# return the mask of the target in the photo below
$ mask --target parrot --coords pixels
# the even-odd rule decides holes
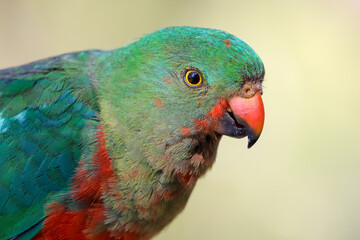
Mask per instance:
[[[263,83],[265,72],[263,62],[253,49],[242,40],[222,30],[182,26],[164,28],[143,36],[121,48],[109,50],[90,50],[74,52],[36,61],[20,66],[0,70],[0,239],[23,240],[27,239],[66,240],[104,240],[142,240],[151,239],[167,226],[184,208],[198,180],[214,163],[219,143],[223,135],[236,138],[248,138],[248,148],[253,146],[261,134],[264,124]]]

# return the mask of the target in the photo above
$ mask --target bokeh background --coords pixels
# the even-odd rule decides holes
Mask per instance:
[[[200,180],[185,209],[155,240],[209,239],[284,240],[319,240],[360,239],[360,81],[359,77],[360,61],[360,0],[254,0],[250,1],[222,0],[183,1],[163,0],[134,1],[50,0],[0,0],[0,69],[67,52],[89,49],[110,49],[120,47],[147,33],[167,26],[184,25],[214,28],[225,30],[241,38],[255,49],[265,63],[266,71],[263,96],[266,109],[266,121],[262,137],[252,149],[246,150],[246,139],[238,140],[225,137],[221,142],[216,163],[211,171]]]

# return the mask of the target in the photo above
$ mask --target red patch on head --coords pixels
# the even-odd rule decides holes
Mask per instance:
[[[218,86],[215,84],[214,85],[210,87],[210,89],[214,89]]]
[[[162,100],[158,98],[154,98],[154,101],[157,108],[163,108],[162,101]]]
[[[228,47],[233,44],[232,43],[230,40],[226,39],[225,40],[224,38],[223,43],[226,47]]]
[[[195,130],[200,131],[208,132],[212,130],[217,126],[218,122],[218,121],[224,114],[229,106],[226,100],[222,99],[221,101],[212,108],[206,116],[205,118],[201,119],[194,119],[193,121],[195,125]]]
[[[209,112],[209,116],[212,118],[218,119],[219,118],[224,114],[225,110],[221,105],[215,105],[213,109]]]
[[[163,81],[169,84],[171,83],[169,78],[165,77],[163,77]]]
[[[212,118],[216,118],[215,119],[219,118],[223,116],[227,108],[229,107],[228,104],[225,99],[222,99],[220,103],[214,106],[212,110],[210,111],[208,115]]]

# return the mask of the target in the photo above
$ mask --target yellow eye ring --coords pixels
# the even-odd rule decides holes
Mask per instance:
[[[190,87],[197,87],[201,86],[203,82],[203,78],[200,72],[196,70],[192,69],[186,71],[184,78],[184,82]]]

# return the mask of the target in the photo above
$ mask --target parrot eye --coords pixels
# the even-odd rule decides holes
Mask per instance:
[[[202,75],[201,75],[199,71],[192,69],[188,69],[190,70],[187,70],[184,76],[184,82],[190,87],[198,87],[202,85],[203,81]]]

